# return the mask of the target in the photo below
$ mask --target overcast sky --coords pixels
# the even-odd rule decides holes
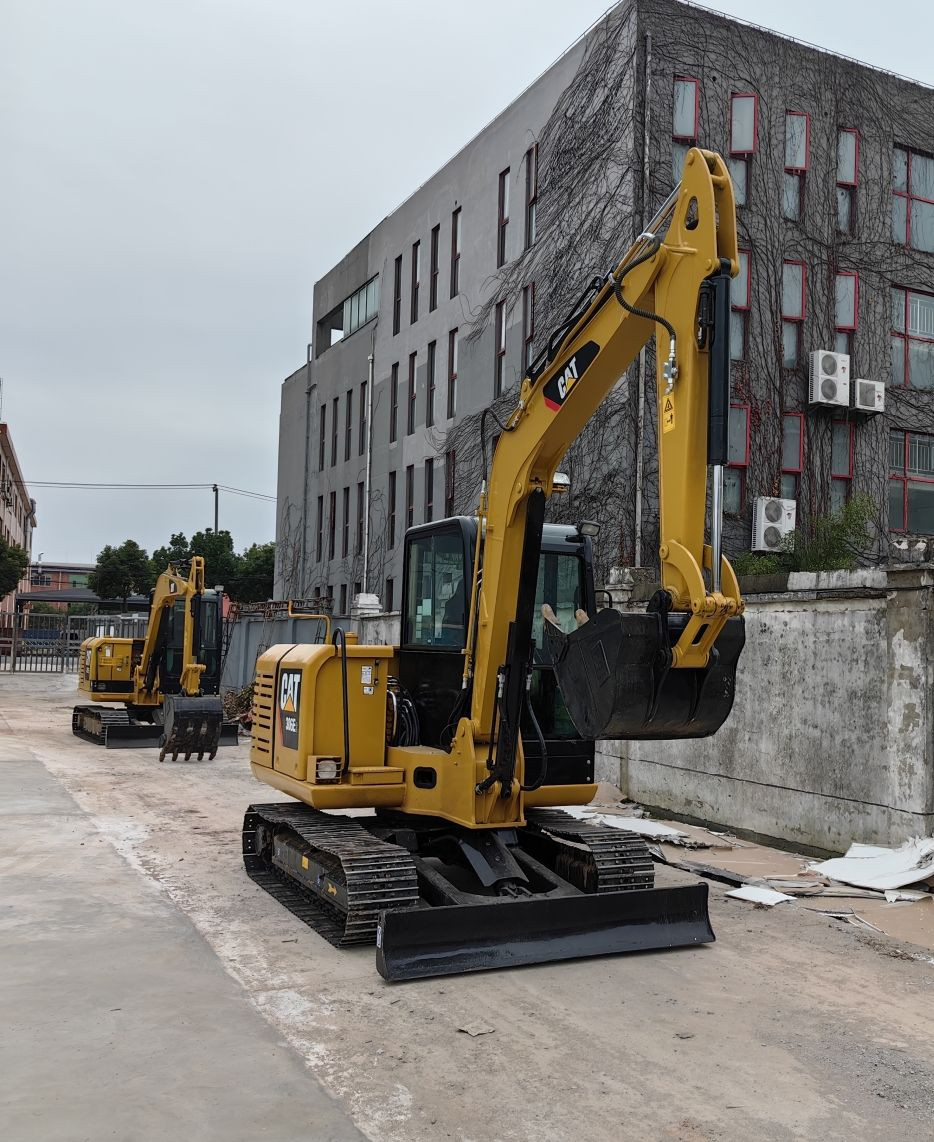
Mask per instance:
[[[27,481],[217,483],[274,494],[280,382],[302,363],[311,333],[312,283],[568,47],[608,6],[605,0],[382,0],[24,0],[0,0],[0,374],[4,381],[3,407]],[[214,521],[210,490],[158,494],[34,488],[40,522],[33,550],[48,559],[91,562],[103,545],[134,537],[151,550],[179,530],[190,534]],[[711,6],[927,82],[934,81],[928,37],[916,33],[930,26],[930,4],[898,0],[882,9],[874,0],[736,0]],[[220,518],[239,548],[274,538],[274,504],[221,493]]]

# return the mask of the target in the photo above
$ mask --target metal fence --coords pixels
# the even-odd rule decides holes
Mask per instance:
[[[148,620],[147,615],[85,615],[17,613],[11,616],[0,616],[0,672],[77,672],[80,645],[86,638],[100,636],[144,638]]]

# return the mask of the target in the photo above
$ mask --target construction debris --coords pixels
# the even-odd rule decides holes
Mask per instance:
[[[727,892],[726,896],[751,902],[760,907],[772,907],[779,903],[794,900],[793,896],[764,887],[747,884]]]
[[[896,849],[857,843],[851,845],[845,856],[809,865],[811,871],[846,884],[882,891],[900,888],[934,878],[934,837],[912,839]]]

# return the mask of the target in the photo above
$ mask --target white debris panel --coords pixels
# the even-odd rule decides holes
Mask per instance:
[[[893,890],[934,878],[934,837],[912,839],[895,849],[858,843],[852,844],[845,856],[809,865],[810,870],[842,883],[880,891]]]

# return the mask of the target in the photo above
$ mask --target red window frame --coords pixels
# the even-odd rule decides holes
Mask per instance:
[[[387,538],[389,549],[393,548],[395,544],[396,532],[397,482],[397,473],[390,470],[388,482]]]
[[[394,269],[393,314],[393,335],[397,335],[401,327],[401,299],[402,277],[402,256],[401,254],[395,258]]]
[[[528,149],[525,156],[526,174],[525,234],[525,248],[529,249],[534,243],[536,235],[536,219],[539,181],[539,149],[537,141],[533,146]]]
[[[505,328],[506,324],[506,302],[504,300],[496,303],[494,313],[495,337],[494,397],[502,394],[506,347]]]
[[[397,440],[398,416],[399,365],[399,362],[394,362],[391,367],[390,389],[389,430],[389,440],[391,444]]]
[[[430,238],[430,270],[429,293],[429,313],[437,308],[438,300],[439,260],[440,232],[440,223],[432,228]]]
[[[452,211],[451,220],[451,255],[450,278],[450,298],[455,298],[459,291],[459,270],[461,255],[461,223],[462,207],[457,207]]]
[[[409,356],[408,365],[406,434],[409,435],[415,432],[416,406],[416,378],[417,352],[411,352]]]
[[[915,201],[923,202],[934,206],[934,199],[929,199],[912,192],[912,161],[916,154],[921,157],[930,159],[932,156],[919,152],[907,147],[897,147],[894,149],[904,151],[906,155],[906,182],[904,191],[893,188],[893,196],[902,198],[906,200],[906,219],[904,245],[913,249],[911,238],[912,230],[912,211],[911,204]]]
[[[437,341],[428,342],[427,351],[427,385],[426,408],[426,426],[431,428],[434,424],[434,415],[436,384],[436,365]]]
[[[892,429],[890,433],[890,437],[897,432],[902,436],[902,459],[900,472],[892,474],[890,462],[888,479],[889,483],[898,482],[902,484],[902,506],[904,527],[896,528],[889,524],[889,531],[903,534],[910,532],[908,510],[908,488],[910,483],[934,484],[934,477],[910,474],[908,465],[909,457],[909,443],[910,437],[922,437],[928,440],[934,439],[931,434]]]
[[[416,240],[412,245],[411,252],[411,300],[410,323],[414,323],[418,320],[420,281],[420,240]]]
[[[837,170],[836,185],[841,187],[852,188],[858,186],[859,170],[860,142],[860,133],[858,129],[848,128],[838,128],[838,154],[839,152],[839,136],[846,134],[852,134],[855,139],[854,170],[854,179],[851,181],[840,179],[839,174],[839,157]]]
[[[406,529],[412,528],[414,521],[414,464],[406,466],[405,493]]]
[[[727,467],[739,471],[741,475],[740,484],[740,508],[745,501],[746,487],[746,479],[750,456],[751,408],[750,404],[731,403],[731,410],[741,410],[745,412],[745,424],[746,428],[744,458],[742,462],[728,460]]]
[[[785,412],[783,417],[782,463],[781,475],[790,474],[796,476],[796,489],[798,488],[801,475],[804,465],[805,419],[803,412]],[[798,461],[796,467],[789,467],[785,465],[784,448],[784,421],[795,417],[799,422],[799,430]]]
[[[457,334],[458,330],[456,327],[448,332],[448,375],[447,398],[447,419],[454,418],[456,411],[457,383]]]
[[[934,337],[929,337],[909,331],[909,322],[910,304],[909,295],[913,293],[934,299],[934,294],[930,294],[925,291],[893,286],[892,289],[897,291],[903,295],[903,329],[899,330],[893,327],[891,331],[891,339],[898,338],[903,342],[903,374],[901,387],[914,388],[910,383],[910,341],[917,341],[927,344],[934,344]],[[925,392],[930,390],[918,387],[916,391]]]
[[[445,452],[445,516],[448,517],[453,514],[454,506],[454,487],[456,472],[456,451],[452,449]]]
[[[855,433],[855,423],[840,419],[835,419],[832,423],[832,430],[842,425],[847,428],[847,441],[848,445],[847,458],[847,471],[835,471],[833,467],[833,448],[831,443],[831,484],[838,483],[844,484],[844,504],[849,500],[854,473]]]
[[[433,487],[434,481],[433,458],[426,458],[424,465],[424,502],[423,523],[433,522]]]
[[[837,271],[835,274],[835,287],[836,285],[836,279],[844,277],[852,277],[854,281],[853,325],[837,324],[836,301],[836,291],[835,294],[835,313],[834,317],[835,325],[835,331],[852,333],[858,328],[859,314],[859,276],[858,272],[852,271]]]
[[[496,265],[499,269],[505,264],[506,240],[509,218],[509,184],[510,168],[508,167],[499,172],[497,230],[497,244]]]
[[[759,95],[754,92],[732,92],[730,98],[730,156],[747,158],[757,152],[758,140],[758,123]],[[733,148],[733,118],[732,113],[733,101],[737,99],[750,99],[754,100],[753,111],[753,137],[751,149]]]
[[[741,261],[745,256],[746,274],[746,295],[745,302],[741,304],[732,300],[731,295],[731,307],[735,310],[746,312],[751,308],[751,251],[740,247],[737,252]]]
[[[689,135],[676,134],[674,127],[674,86],[673,94],[672,138],[679,142],[697,142],[699,127],[700,80],[694,77],[677,75],[672,78],[675,85],[679,83],[692,84],[694,88],[694,112],[693,133]]]
[[[532,349],[534,338],[534,320],[535,282],[526,285],[523,289],[523,371],[527,375],[531,366],[532,356]]]
[[[786,172],[800,174],[809,170],[810,164],[810,113],[786,109],[785,116],[785,164],[784,168]],[[788,129],[787,122],[789,117],[796,118],[805,118],[805,157],[803,166],[790,166],[787,162],[787,135]]]
[[[782,287],[782,320],[787,321],[804,322],[806,315],[807,266],[803,260],[793,259],[783,259],[783,266],[794,265],[800,266],[802,270],[801,281],[801,310],[800,315],[796,316],[784,313],[784,281]]]

